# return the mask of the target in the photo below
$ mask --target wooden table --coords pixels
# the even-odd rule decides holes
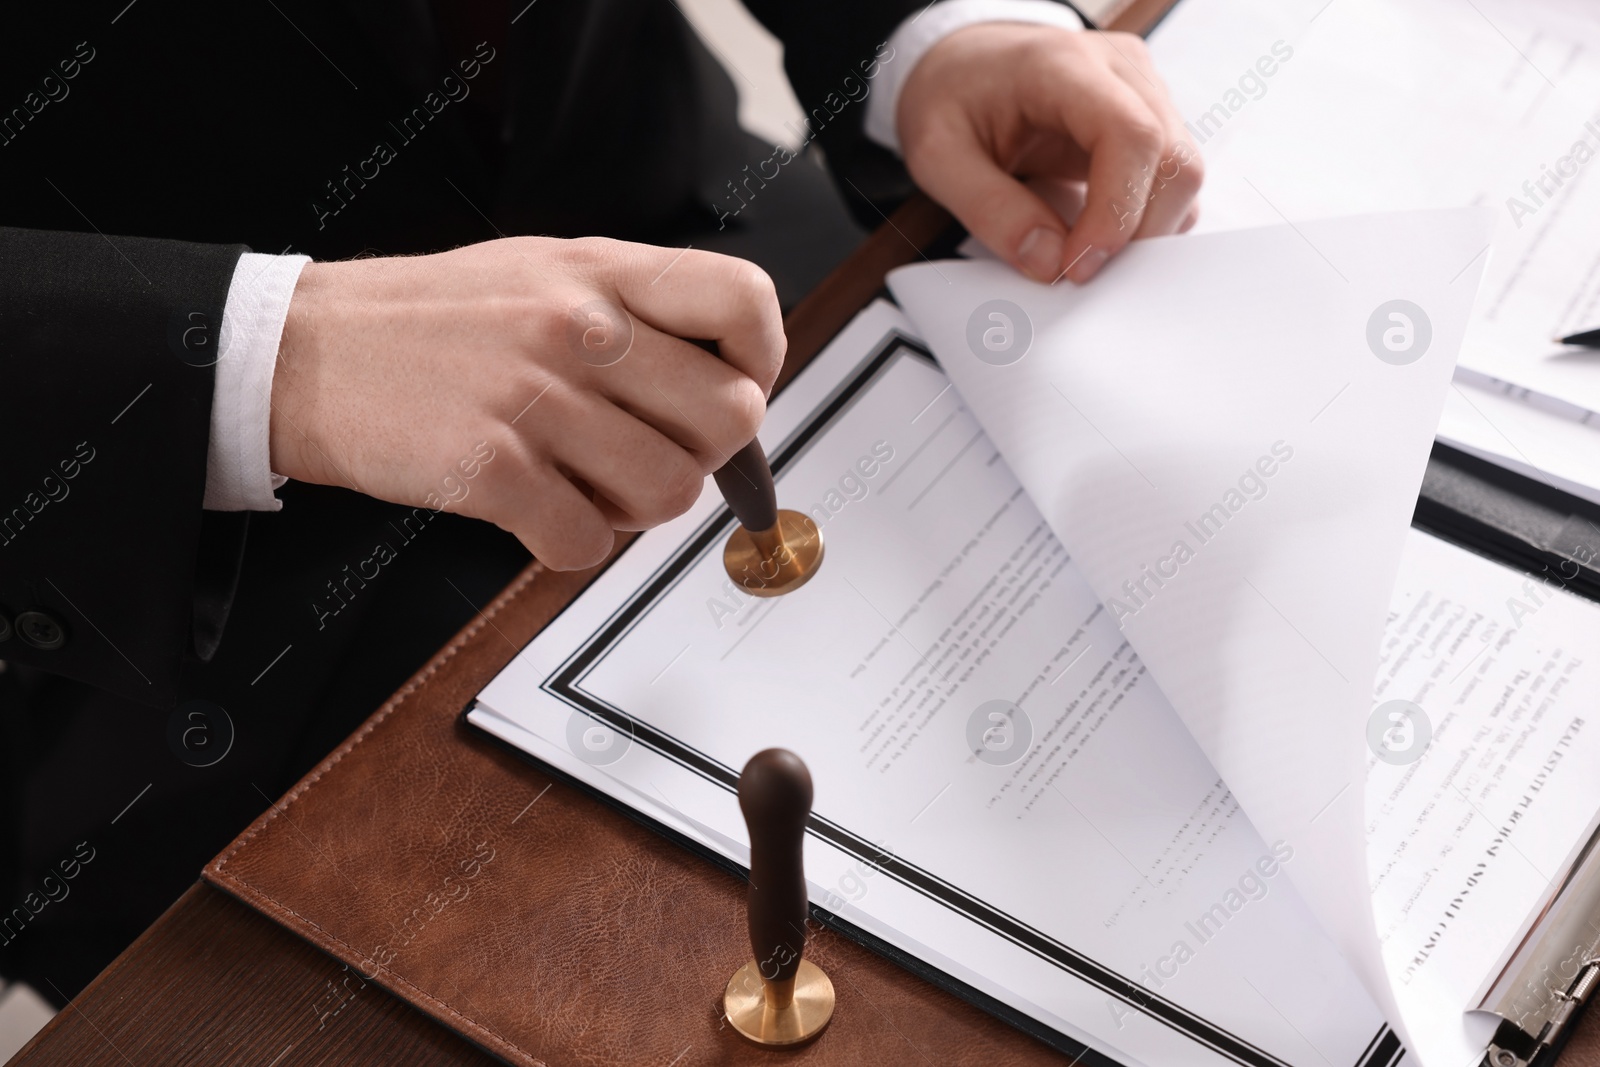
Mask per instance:
[[[198,882],[9,1062],[17,1067],[68,1064],[78,1067],[255,1067],[493,1065],[498,1061],[223,892]],[[919,195],[905,204],[786,319],[791,354],[816,352],[880,289],[885,272],[914,259],[951,226],[949,214]],[[1562,1067],[1600,1067],[1600,1014],[1588,1013],[1561,1059]],[[1169,7],[1172,0],[1126,0],[1107,24],[1141,33]],[[911,1034],[906,1059],[939,1063],[939,1049],[918,1049]]]

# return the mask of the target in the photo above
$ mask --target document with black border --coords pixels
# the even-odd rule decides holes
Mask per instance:
[[[1047,1027],[1061,1048],[1130,1063],[1389,1065],[1401,1051],[1381,1014],[1281,872],[1295,863],[1294,843],[1261,839],[954,390],[891,306],[866,310],[774,403],[764,435],[782,501],[821,518],[829,552],[823,572],[797,595],[759,602],[730,590],[719,560],[733,518],[712,494],[679,520],[642,536],[488,686],[468,716],[470,722],[737,863],[748,859],[744,827],[732,792],[739,767],[756,749],[783,744],[806,758],[818,787],[805,858],[814,905]]]

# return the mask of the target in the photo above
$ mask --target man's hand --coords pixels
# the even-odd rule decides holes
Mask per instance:
[[[908,77],[898,102],[897,126],[907,167],[920,186],[946,207],[986,246],[1036,280],[1085,282],[1132,238],[1177,233],[1194,224],[1202,161],[1152,66],[1143,40],[1130,34],[1078,32],[1027,24],[987,23],[959,29],[931,48]],[[1083,211],[1072,226],[1018,179],[1087,180]]]
[[[514,534],[546,565],[562,570],[599,563],[614,545],[614,530],[647,528],[683,513],[696,500],[706,475],[755,436],[787,346],[771,279],[749,262],[714,254],[596,239],[563,240],[521,236],[422,257],[369,259],[306,265],[290,306],[272,387],[271,469],[296,480],[337,485],[403,504],[438,506],[440,485],[481,440],[495,450],[454,510],[491,521]],[[719,357],[680,337],[716,341]]]

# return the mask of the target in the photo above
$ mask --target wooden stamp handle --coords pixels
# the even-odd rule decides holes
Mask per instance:
[[[746,530],[763,531],[774,528],[778,521],[776,495],[773,475],[759,440],[753,440],[732,456],[714,475],[714,479],[734,514]]]
[[[748,928],[758,970],[765,981],[785,983],[795,978],[805,946],[808,903],[803,867],[803,837],[814,793],[808,769],[798,756],[788,750],[773,748],[756,753],[747,763],[739,779],[738,795],[751,840],[750,882],[748,904]]]

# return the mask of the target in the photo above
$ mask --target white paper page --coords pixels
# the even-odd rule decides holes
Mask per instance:
[[[1150,37],[1154,57],[1205,158],[1207,171],[1199,230],[1216,230],[1365,212],[1487,204],[1497,223],[1480,301],[1462,351],[1461,366],[1600,411],[1600,354],[1552,345],[1551,338],[1600,324],[1600,24],[1591,3],[1498,0],[1182,0]]]
[[[1439,439],[1478,457],[1600,505],[1600,417],[1552,403],[1538,394],[1530,394],[1508,383],[1495,383],[1459,370],[1448,396],[1437,433]]]
[[[1035,284],[996,262],[921,263],[890,274],[891,289],[1097,594],[1105,601],[1199,743],[1267,839],[1304,842],[1290,877],[1389,1015],[1392,1002],[1365,885],[1362,801],[1363,735],[1382,627],[1416,495],[1471,302],[1488,223],[1484,212],[1467,210],[1384,216],[1135,242],[1084,288]],[[1391,351],[1384,344],[1398,298],[1413,329],[1409,351]]]
[[[1374,1004],[1285,877],[1301,860],[1298,839],[1263,840],[1246,818],[961,400],[932,362],[895,346],[868,360],[893,312],[879,307],[839,339],[774,403],[762,440],[777,466],[779,500],[821,518],[828,553],[820,573],[800,591],[766,602],[731,591],[719,559],[730,523],[713,489],[687,516],[643,536],[485,690],[472,720],[732,858],[744,859],[745,828],[728,784],[753,752],[777,744],[801,753],[812,771],[822,829],[806,839],[807,872],[815,902],[1055,1029],[1130,1064],[1387,1064],[1398,1049]],[[614,743],[593,715],[635,718],[632,741]],[[985,711],[992,700],[1021,708],[994,721]],[[840,381],[849,386],[830,414],[826,402]],[[816,408],[827,414],[825,434],[811,420]]]
[[[1382,949],[1414,1049],[1423,1064],[1475,1066],[1499,1019],[1472,1011],[1600,818],[1600,729],[1591,706],[1600,667],[1600,607],[1414,530],[1408,541],[1384,639],[1368,736],[1370,752],[1366,783],[1368,867]]]

